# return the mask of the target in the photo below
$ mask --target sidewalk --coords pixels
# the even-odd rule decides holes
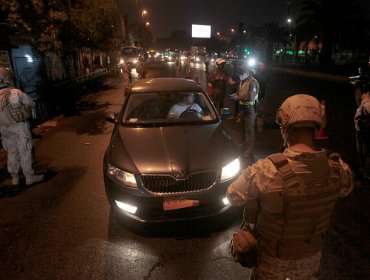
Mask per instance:
[[[33,128],[33,132],[36,137],[34,138],[35,146],[37,146],[39,141],[42,141],[42,135],[49,130],[57,126],[59,121],[64,117],[64,115],[60,115],[46,120],[42,123]],[[10,186],[11,182],[10,177],[6,169],[7,153],[4,149],[1,144],[1,134],[0,137],[0,187],[5,186]],[[108,76],[107,80],[103,84],[102,88],[115,86],[118,83],[116,82],[121,80],[119,76]],[[84,99],[85,94],[81,96],[79,96],[79,100],[77,100],[77,103]],[[90,92],[90,89],[87,89],[86,95]],[[1,187],[0,189],[0,198],[1,196]]]

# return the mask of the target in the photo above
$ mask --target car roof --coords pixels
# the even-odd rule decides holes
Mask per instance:
[[[155,78],[151,79],[145,79],[139,80],[135,82],[130,91],[135,93],[144,92],[161,92],[172,91],[170,92],[177,91],[198,91],[198,92],[202,91],[201,87],[194,81],[189,79],[179,78]]]

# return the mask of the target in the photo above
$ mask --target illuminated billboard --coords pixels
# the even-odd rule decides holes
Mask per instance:
[[[192,24],[192,37],[195,38],[211,38],[211,26],[209,25],[200,25]]]

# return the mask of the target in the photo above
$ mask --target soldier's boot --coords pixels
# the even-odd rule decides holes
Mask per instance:
[[[29,175],[31,176],[26,176],[26,185],[29,186],[39,182],[43,181],[45,177],[44,175]]]
[[[10,173],[12,181],[12,185],[14,186],[19,185],[20,177],[18,173]]]

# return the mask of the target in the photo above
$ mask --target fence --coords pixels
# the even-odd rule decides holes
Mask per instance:
[[[107,79],[108,73],[108,69],[100,69],[91,73],[78,76],[74,78],[50,84],[45,88],[41,98],[35,101],[36,105],[33,111],[33,122],[35,125],[40,123],[51,117],[61,114],[69,115],[75,113],[76,104],[79,98],[86,93],[95,91],[101,88]]]

